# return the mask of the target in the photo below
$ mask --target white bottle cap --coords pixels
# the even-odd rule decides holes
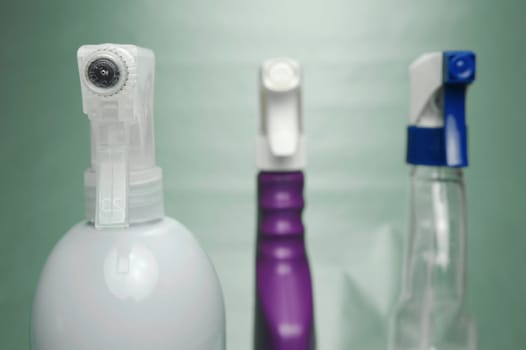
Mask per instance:
[[[97,228],[124,227],[130,223],[147,221],[164,216],[162,192],[162,171],[155,163],[155,154],[153,113],[154,54],[150,50],[129,45],[103,44],[81,46],[78,51],[78,63],[82,94],[83,112],[88,116],[91,126],[91,166],[85,174],[86,215],[88,220],[93,221]]]
[[[303,134],[301,96],[301,73],[299,64],[294,60],[287,58],[276,58],[267,60],[262,64],[260,74],[260,105],[261,121],[258,135],[257,148],[257,167],[262,170],[273,171],[282,171],[301,170],[306,166],[305,143]]]

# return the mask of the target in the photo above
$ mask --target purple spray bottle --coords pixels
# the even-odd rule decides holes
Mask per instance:
[[[301,74],[299,64],[293,60],[284,58],[266,60],[262,65],[260,73],[260,89],[261,119],[257,143],[258,191],[258,216],[257,237],[255,335],[254,349],[259,350],[315,350],[315,340],[312,285],[304,238],[304,227],[302,222],[304,177],[303,170],[306,162],[301,110]]]

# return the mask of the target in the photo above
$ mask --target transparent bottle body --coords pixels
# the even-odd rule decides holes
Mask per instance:
[[[458,168],[416,166],[411,169],[411,191],[410,232],[400,301],[392,319],[389,350],[476,350],[475,327],[465,312],[464,304],[465,298],[466,234],[465,195],[462,170]]]

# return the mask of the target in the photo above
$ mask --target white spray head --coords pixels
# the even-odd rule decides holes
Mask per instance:
[[[304,168],[306,163],[305,144],[303,133],[301,90],[301,72],[299,64],[294,60],[287,58],[275,58],[264,61],[260,71],[260,126],[258,135],[257,154],[257,167],[262,170],[273,171],[285,171],[300,170]]]
[[[162,183],[162,171],[155,163],[155,151],[153,121],[154,54],[150,50],[131,45],[104,44],[100,45],[87,45],[80,47],[77,54],[83,106],[83,112],[88,116],[91,126],[91,168],[85,172],[86,216],[98,228],[123,227],[132,222],[142,222],[163,216]]]

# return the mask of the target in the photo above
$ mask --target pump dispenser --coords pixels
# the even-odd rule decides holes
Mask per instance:
[[[260,75],[260,94],[261,118],[257,144],[257,166],[260,170],[257,181],[258,191],[258,216],[256,258],[256,296],[254,349],[259,350],[311,350],[315,348],[315,336],[312,287],[308,260],[305,247],[302,213],[304,206],[303,190],[304,184],[303,170],[306,162],[301,109],[301,80],[300,67],[296,61],[286,58],[278,58],[265,61],[262,65]]]
[[[137,223],[150,220],[163,215],[162,180],[162,171],[155,163],[155,152],[153,122],[153,92],[154,56],[152,51],[129,45],[118,47],[108,46],[89,46],[80,47],[78,54],[79,72],[81,79],[83,111],[88,117],[91,125],[91,167],[85,172],[85,184],[87,219],[93,221],[96,228],[127,227],[131,223]]]
[[[157,349],[162,350],[185,349],[208,350],[212,349],[223,350],[225,327],[223,297],[217,276],[206,255],[193,236],[183,225],[164,215],[162,188],[162,170],[156,166],[153,120],[154,55],[150,50],[131,45],[102,44],[82,46],[78,51],[78,63],[82,95],[83,111],[89,118],[91,134],[91,164],[84,176],[85,190],[86,220],[74,226],[57,244],[51,253],[41,274],[33,305],[32,342],[33,350],[60,350],[83,349],[113,350],[117,349],[138,350]]]
[[[462,168],[467,166],[467,132],[465,120],[465,94],[467,86],[475,80],[475,54],[468,51],[448,51],[425,54],[410,65],[411,100],[410,123],[408,128],[407,161],[411,166],[411,202],[410,233],[401,294],[391,325],[389,345],[389,350],[476,350],[476,339],[474,324],[465,312],[466,230],[465,192]]]

